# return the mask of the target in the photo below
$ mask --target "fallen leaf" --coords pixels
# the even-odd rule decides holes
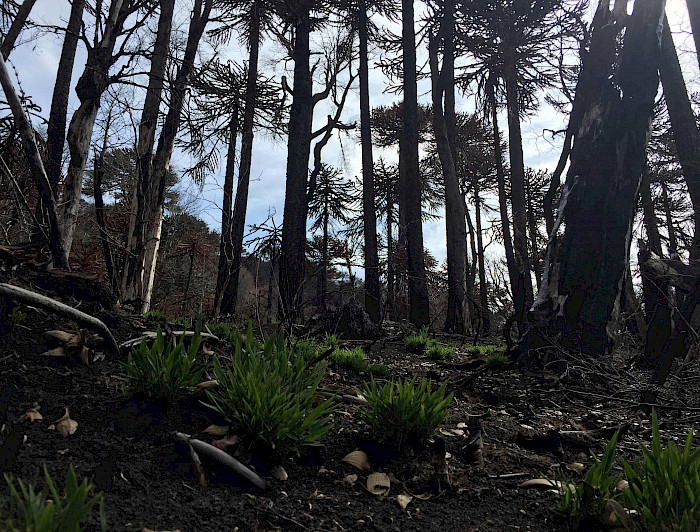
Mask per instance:
[[[402,510],[405,510],[408,505],[412,500],[413,496],[405,494],[399,494],[401,495],[397,495],[396,499],[399,506]]]
[[[270,472],[272,477],[276,479],[281,481],[285,481],[288,479],[288,475],[284,468],[281,466],[277,465],[272,468]]]
[[[620,480],[616,486],[616,489],[619,491],[623,491],[623,490],[628,488],[629,486],[629,482],[623,479],[621,480]]]
[[[611,499],[607,499],[604,517],[604,521],[608,526],[623,527],[628,530],[629,526],[629,514],[618,502]]]
[[[35,409],[30,409],[22,415],[19,419],[20,422],[27,420],[31,422],[38,420],[42,420],[43,416]]]
[[[70,418],[69,411],[67,407],[64,416],[54,423],[56,424],[49,427],[50,430],[52,426],[58,432],[65,437],[74,434],[77,430],[78,422]]]
[[[212,444],[215,447],[223,451],[227,451],[228,449],[237,445],[239,441],[238,435],[233,434],[218,440],[213,441]]]
[[[432,494],[428,493],[425,493],[421,494],[415,495],[415,498],[422,500],[427,500],[431,498],[432,496]]]
[[[356,474],[351,474],[344,477],[343,481],[348,484],[351,485],[352,485],[357,481],[358,477]]]
[[[59,330],[52,330],[44,332],[45,336],[53,338],[65,344],[69,342],[74,335],[65,331]]]
[[[96,352],[93,357],[93,362],[97,362],[106,358],[104,352],[100,351],[98,352]]]
[[[228,426],[211,425],[204,429],[203,433],[215,436],[224,436],[229,433],[230,427]]]
[[[78,357],[83,364],[85,365],[89,365],[89,350],[87,347],[83,346],[80,351],[78,355]]]
[[[71,450],[68,448],[60,450],[57,452],[61,455],[65,455]]]
[[[585,466],[582,463],[578,462],[574,462],[574,463],[568,465],[567,468],[579,474],[583,474],[585,470]]]
[[[205,389],[205,390],[214,388],[214,387],[218,386],[218,381],[216,380],[208,380],[210,381],[205,381],[197,384],[196,387],[201,389]]]
[[[384,473],[373,473],[368,476],[366,486],[368,491],[373,494],[378,495],[387,495],[389,492],[391,483],[389,477]]]
[[[52,357],[66,357],[67,355],[63,347],[59,347],[52,349],[41,354],[41,356]]]
[[[565,489],[575,490],[575,485],[554,480],[543,478],[533,479],[527,480],[519,484],[519,487],[523,488],[550,489],[564,490]]]
[[[351,465],[361,470],[366,471],[370,469],[370,466],[367,454],[364,452],[359,450],[355,450],[344,457],[341,461]]]

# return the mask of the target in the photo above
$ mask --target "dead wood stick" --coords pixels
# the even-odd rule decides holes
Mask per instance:
[[[43,309],[69,318],[91,329],[96,331],[102,335],[109,350],[115,354],[119,354],[119,347],[113,335],[107,326],[100,320],[61,302],[29,290],[5,283],[0,283],[0,294],[29,305],[35,306]]]
[[[309,362],[307,364],[305,369],[309,369],[332,354],[335,350],[337,348],[333,347],[331,347],[322,353],[317,356]]]
[[[247,480],[258,489],[263,490],[267,489],[267,483],[258,475],[227,453],[211,445],[200,440],[195,439],[185,434],[178,432],[174,432],[175,437],[188,444],[199,454],[211,459],[228,468]]]
[[[147,331],[142,336],[128,340],[120,344],[120,348],[130,348],[139,345],[143,339],[155,339],[158,333],[151,331]],[[172,331],[172,337],[178,337],[182,336],[189,337],[194,336],[195,332],[191,331]],[[217,342],[221,340],[215,335],[208,333],[200,332],[200,337],[204,340],[210,339]]]
[[[325,391],[319,390],[318,393],[323,396],[335,399],[339,399],[343,401],[367,406],[370,403],[365,399],[360,397],[347,394],[342,394]]]

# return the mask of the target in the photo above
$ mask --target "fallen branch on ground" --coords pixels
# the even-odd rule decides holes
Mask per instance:
[[[192,438],[188,435],[175,431],[174,436],[178,439],[186,443],[199,454],[217,462],[223,466],[228,468],[251,483],[252,485],[261,490],[267,489],[267,483],[259,476],[247,467],[225,452],[203,441]]]
[[[4,283],[0,283],[0,294],[25,304],[37,307],[71,319],[82,325],[98,332],[104,339],[108,349],[115,354],[119,354],[119,347],[113,335],[106,325],[100,320],[70,306],[35,292],[12,285]]]

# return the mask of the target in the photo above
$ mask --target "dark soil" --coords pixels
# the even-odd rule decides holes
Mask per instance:
[[[409,354],[398,340],[374,342],[369,350],[370,360],[388,365],[391,377],[416,375],[449,381],[455,398],[448,418],[436,436],[445,442],[451,487],[437,479],[434,466],[436,446],[395,456],[379,446],[357,414],[358,404],[342,403],[334,415],[335,426],[322,440],[322,447],[282,461],[288,480],[266,477],[271,488],[262,494],[205,462],[207,486],[200,486],[184,445],[176,442],[171,434],[176,430],[209,441],[216,439],[201,432],[210,425],[222,422],[199,402],[203,395],[190,397],[168,407],[125,392],[122,364],[126,358],[99,360],[86,366],[75,359],[40,357],[48,346],[42,332],[51,329],[75,330],[73,325],[34,309],[23,307],[27,317],[0,340],[0,469],[43,487],[43,465],[61,484],[70,463],[80,478],[88,476],[103,494],[108,522],[113,530],[407,530],[555,530],[572,528],[576,523],[558,518],[551,510],[558,498],[555,493],[518,487],[523,480],[552,474],[552,466],[574,462],[591,463],[589,448],[559,439],[557,430],[589,429],[629,422],[633,433],[648,434],[649,420],[633,416],[626,401],[634,401],[636,377],[624,372],[599,371],[585,365],[567,374],[485,371],[465,387],[454,383],[475,371]],[[472,462],[467,427],[470,416],[481,416],[484,432],[484,468]],[[329,390],[359,385],[369,377],[331,367],[322,385]],[[383,471],[393,478],[389,495],[376,497],[365,489],[366,478],[371,471]],[[355,448],[367,451],[373,468],[368,472],[358,470],[340,460]],[[133,319],[111,319],[119,342],[140,336]],[[76,433],[65,438],[48,427],[66,412],[79,423]],[[666,416],[667,435],[683,435],[694,420],[677,411],[675,417]],[[262,474],[268,473],[272,464],[239,448],[234,454]],[[667,393],[663,400],[698,407],[698,398],[684,393],[675,398]],[[37,405],[44,420],[19,421],[23,413]],[[413,499],[404,511],[395,498],[403,492],[426,497]],[[8,488],[0,481],[0,516],[7,511]],[[622,450],[631,452],[637,445],[630,439],[623,439]],[[607,442],[601,438],[591,449],[599,454]],[[352,485],[343,479],[352,473],[359,477]],[[464,351],[456,361],[470,359]],[[97,527],[96,515],[89,528]]]

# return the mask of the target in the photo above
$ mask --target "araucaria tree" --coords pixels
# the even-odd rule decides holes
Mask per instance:
[[[597,84],[588,86],[580,127],[575,135],[570,167],[560,201],[558,218],[551,237],[540,291],[531,313],[533,327],[521,341],[516,353],[526,356],[528,349],[555,339],[562,345],[597,356],[610,350],[624,276],[627,270],[633,215],[645,164],[645,153],[659,80],[657,69],[662,36],[664,0],[637,1],[626,25],[621,47],[615,34],[623,29],[624,9],[615,13],[610,9],[608,0],[601,0],[592,30],[589,52],[602,60],[598,62],[586,61],[579,81],[579,90],[585,80],[597,79]],[[609,53],[602,53],[601,46]]]

